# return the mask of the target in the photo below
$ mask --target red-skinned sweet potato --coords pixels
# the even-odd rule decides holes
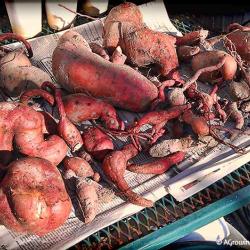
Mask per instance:
[[[18,150],[22,153],[29,156],[40,157],[49,160],[53,165],[58,165],[66,155],[67,151],[67,146],[65,142],[57,135],[53,135],[47,138],[47,140],[44,139],[44,134],[45,130],[44,125],[44,118],[42,114],[36,111],[32,108],[25,105],[17,103],[0,102],[0,140],[0,150],[7,153],[11,153],[13,149],[13,145],[12,144],[14,139]],[[6,156],[4,154],[4,159]]]
[[[97,188],[95,184],[92,180],[88,180],[84,178],[78,178],[76,182],[76,186],[78,199],[83,213],[83,217],[84,223],[89,223],[93,221],[96,216],[99,206],[99,204],[97,192]]]
[[[113,151],[105,157],[102,166],[102,168],[106,176],[121,192],[126,198],[128,201],[134,204],[141,206],[149,207],[153,206],[153,202],[142,197],[131,190],[126,181],[124,178],[124,174],[126,169],[127,163],[127,161],[138,153],[137,149],[131,144],[127,144],[123,149],[124,150],[117,151]]]
[[[191,63],[193,71],[198,71],[199,69],[218,64],[225,56],[226,59],[224,65],[221,67],[216,71],[209,72],[205,72],[200,75],[199,79],[203,81],[207,81],[211,83],[218,83],[218,81],[225,80],[232,80],[234,77],[236,73],[237,68],[237,64],[234,58],[225,52],[223,51],[217,51],[213,50],[215,51],[208,51],[202,52],[198,54],[193,57]]]
[[[123,52],[127,57],[128,61],[137,66],[144,66],[150,64],[156,64],[159,68],[159,73],[163,75],[172,78],[173,71],[174,73],[179,65],[175,45],[186,45],[195,44],[205,39],[208,34],[208,31],[202,30],[191,32],[181,37],[176,37],[152,30],[144,25],[142,15],[139,8],[135,4],[127,2],[114,7],[109,13],[104,22],[103,35],[103,45],[111,52],[119,46],[121,47]]]
[[[99,129],[95,127],[89,127],[88,129],[84,130],[82,136],[83,142],[83,146],[86,150],[88,152],[95,158],[98,160],[102,160],[108,152],[113,151],[114,147],[113,143],[109,136],[104,133]]]
[[[0,185],[0,223],[7,227],[9,229],[18,232],[35,234],[41,236],[46,234],[54,230],[64,223],[70,214],[72,205],[69,197],[67,193],[62,179],[60,173],[56,167],[46,160],[38,158],[26,157],[13,162],[9,166],[6,174]]]
[[[236,52],[240,55],[242,59],[249,63],[250,63],[250,25],[246,26],[246,27],[236,24],[231,24],[228,29],[233,31],[229,33],[226,36],[228,40],[225,41],[225,45],[231,50],[236,50]],[[233,43],[233,48],[232,46]],[[231,44],[230,42],[231,40]]]
[[[104,121],[107,128],[112,129],[123,129],[124,126],[122,121],[118,117],[115,110],[112,105],[108,104],[108,103],[86,95],[80,93],[78,94],[73,94],[65,96],[63,99],[64,108],[67,116],[74,124],[79,124],[87,120],[91,120],[100,119]]]
[[[158,94],[157,88],[145,77],[127,65],[122,65],[114,64],[91,52],[88,47],[80,46],[75,46],[70,40],[62,43],[59,40],[59,44],[54,51],[52,59],[52,66],[53,72],[58,82],[66,89],[72,93],[79,92],[86,92],[95,97],[101,98],[109,102],[115,106],[132,111],[139,112],[145,111],[150,105],[153,100],[157,98]],[[76,36],[80,36],[78,33],[74,32]],[[72,33],[74,31],[68,31]]]
[[[162,174],[175,164],[177,164],[183,161],[185,157],[185,153],[180,151],[179,151],[161,158],[148,163],[142,164],[132,164],[127,167],[127,171],[128,170],[132,172],[143,174]]]

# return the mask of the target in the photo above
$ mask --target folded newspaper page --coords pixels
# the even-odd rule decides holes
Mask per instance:
[[[231,171],[243,165],[250,154],[245,154],[244,159],[240,158],[231,150],[218,144],[214,149],[202,147],[189,153],[190,157],[178,166],[159,176],[136,174],[126,171],[125,178],[134,191],[151,200],[156,201],[166,195],[170,189],[172,191],[171,185],[175,185],[173,180],[180,184],[173,194],[176,198],[187,197],[213,183],[219,178],[221,178]],[[40,250],[45,249],[66,249],[101,229],[135,213],[144,208],[127,203],[117,196],[110,203],[104,203],[100,205],[99,214],[92,223],[85,225],[78,217],[77,199],[73,194],[72,199],[74,207],[70,216],[64,225],[53,232],[42,237],[38,237],[33,235],[21,235],[7,230],[4,226],[0,226],[0,249],[16,249],[31,250],[36,249]],[[172,24],[162,1],[156,1],[140,6],[142,12],[146,23],[152,29],[177,35],[182,35]],[[57,43],[58,39],[63,32],[58,33],[30,40],[34,53],[32,63],[49,73],[53,78],[51,70],[51,57]],[[182,185],[179,181],[184,178],[195,172],[184,172],[190,169],[196,168],[200,161],[203,160],[203,168],[210,166],[210,160],[219,159],[221,173],[219,177],[209,178],[204,185],[201,179],[198,186],[190,185],[191,190],[188,194],[183,192]],[[73,28],[85,37],[89,42],[97,42],[101,43],[102,25],[102,21],[95,21]],[[121,119],[128,123],[142,115],[119,110],[118,112]],[[139,163],[145,162],[150,159],[150,155],[141,153],[133,161]],[[115,142],[116,148],[119,148],[128,142],[128,138],[118,138]],[[234,162],[228,166],[227,162],[222,162],[223,157],[220,157],[222,152],[226,154],[229,160]],[[100,166],[95,164],[95,168],[102,174]],[[244,143],[248,145],[247,137],[245,136],[245,140],[237,143]],[[191,73],[184,69],[184,75],[190,76]],[[9,99],[1,93],[3,101]],[[51,111],[51,107],[43,106],[47,111]],[[19,46],[15,43],[12,47]],[[204,159],[204,151],[207,155]],[[105,176],[102,175],[105,182]],[[202,175],[197,177],[202,178]]]

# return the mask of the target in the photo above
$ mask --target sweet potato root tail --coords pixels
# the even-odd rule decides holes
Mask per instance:
[[[5,33],[0,35],[0,42],[3,42],[5,40],[15,40],[20,41],[25,45],[25,49],[26,48],[28,53],[28,57],[31,58],[33,56],[33,52],[31,46],[27,40],[25,40],[22,36],[12,33]]]
[[[28,104],[29,100],[35,97],[41,97],[46,100],[49,104],[53,106],[54,104],[54,98],[51,94],[44,90],[40,89],[31,89],[33,90],[28,90],[23,93],[20,97],[20,101],[25,104]]]
[[[208,37],[208,31],[206,30],[202,30],[202,29],[200,30],[191,32],[186,34],[182,37],[176,37],[176,44],[177,46],[186,45],[192,45],[206,39],[207,35]]]
[[[185,89],[183,90],[185,90],[190,87],[190,85],[197,81],[201,74],[202,74],[206,72],[211,72],[215,71],[219,69],[225,64],[226,60],[226,56],[225,56],[215,65],[209,66],[204,68],[198,69],[195,73],[185,84],[183,88]]]
[[[175,153],[149,163],[143,164],[142,165],[134,164],[128,166],[127,169],[128,170],[132,172],[143,174],[162,174],[167,171],[170,167],[183,161],[185,156],[185,153],[180,151],[180,152]]]
[[[153,205],[153,201],[147,199],[135,193],[131,190],[127,190],[126,192],[123,192],[123,195],[126,197],[127,201],[131,202],[133,204],[144,207],[152,207]]]

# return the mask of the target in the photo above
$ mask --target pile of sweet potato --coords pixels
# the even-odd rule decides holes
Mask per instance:
[[[0,223],[12,230],[24,233],[43,235],[59,227],[68,218],[72,205],[64,183],[71,185],[79,201],[78,209],[82,212],[82,221],[87,224],[94,220],[99,211],[99,203],[108,202],[113,190],[126,201],[141,206],[153,206],[153,202],[134,192],[128,184],[124,175],[126,171],[142,174],[162,174],[173,166],[182,162],[203,137],[210,137],[233,148],[238,152],[244,150],[222,139],[219,132],[225,131],[234,139],[246,126],[245,119],[250,111],[250,95],[249,28],[234,24],[229,27],[230,33],[214,38],[207,38],[209,32],[205,30],[194,31],[179,37],[151,30],[144,24],[142,15],[138,7],[134,4],[127,2],[112,9],[104,21],[103,30],[103,44],[88,43],[80,34],[72,30],[65,32],[59,39],[52,57],[52,70],[57,83],[61,85],[65,92],[55,87],[47,73],[31,65],[32,50],[28,42],[18,36],[11,34],[0,35],[0,40],[16,38],[24,43],[28,53],[28,57],[23,50],[8,52],[0,59],[0,80],[3,91],[12,96],[20,96],[20,102],[0,102],[0,206],[1,210]],[[116,108],[133,112],[144,112],[140,119],[129,124],[124,123],[118,115]],[[57,109],[57,116],[38,109],[34,102],[33,97],[41,97],[50,105]],[[148,152],[152,157],[152,161],[142,164],[134,164],[133,157],[142,152]],[[103,187],[100,174],[91,166],[93,162],[98,162],[102,170],[102,178],[112,184],[109,189]],[[129,143],[118,149],[113,145],[117,137],[128,137]],[[189,78],[180,72],[183,66],[188,67],[193,74]],[[224,43],[224,49],[215,49],[214,45],[220,42]],[[209,87],[210,91],[203,91],[201,82]],[[228,129],[228,121],[234,121],[234,128]],[[151,74],[145,74],[145,68],[153,69]],[[141,131],[146,124],[151,126],[149,130]],[[221,90],[226,92],[227,96],[220,97]],[[162,140],[167,134],[168,140]],[[24,91],[27,87],[32,89]]]

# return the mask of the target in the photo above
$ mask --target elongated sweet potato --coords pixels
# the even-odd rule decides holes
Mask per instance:
[[[145,111],[150,105],[153,100],[157,98],[158,94],[157,88],[145,77],[130,67],[125,65],[114,64],[91,52],[88,47],[80,46],[75,46],[69,39],[64,42],[59,42],[59,44],[54,51],[52,59],[52,66],[53,72],[58,82],[66,89],[72,93],[79,92],[85,92],[90,94],[95,97],[101,98],[109,102],[115,106],[132,111],[139,112]],[[62,39],[68,34],[66,33],[60,38]],[[80,36],[78,33],[74,32],[75,36]]]
[[[234,78],[237,68],[237,64],[234,58],[225,52],[223,51],[217,51],[213,50],[215,51],[208,51],[202,52],[198,54],[193,57],[191,62],[192,66],[192,68],[195,72],[202,68],[204,68],[208,66],[216,65],[221,60],[225,57],[226,59],[224,65],[221,67],[216,71],[209,72],[205,72],[200,75],[199,79],[203,81],[209,81],[210,83],[214,83],[214,82],[218,83],[218,81],[225,80],[231,80]]]
[[[79,93],[80,94],[73,94],[65,96],[63,99],[64,108],[68,118],[75,124],[79,124],[87,120],[91,120],[100,119],[104,121],[107,128],[114,129],[118,129],[124,126],[122,122],[118,117],[115,110],[111,105],[106,102],[97,99],[92,97],[87,96],[83,94]]]
[[[102,168],[104,172],[108,179],[114,183],[114,184],[121,192],[126,198],[128,201],[134,204],[141,206],[149,207],[153,206],[153,202],[150,200],[146,199],[132,191],[125,179],[124,176],[127,164],[127,161],[138,153],[136,149],[132,144],[128,144],[120,151],[114,151],[107,155],[104,159],[102,166]]]
[[[128,170],[132,172],[144,174],[162,174],[175,164],[177,164],[183,161],[185,156],[185,153],[180,151],[155,160],[151,162],[143,164],[132,164],[127,167]]]
[[[0,185],[0,223],[7,227],[8,229],[19,232],[35,234],[41,236],[53,231],[65,222],[69,215],[72,207],[70,199],[67,193],[62,179],[60,173],[56,167],[46,160],[38,158],[26,157],[13,162],[9,166],[6,174]]]
[[[77,194],[81,207],[83,214],[84,223],[89,223],[95,219],[98,210],[99,204],[98,200],[97,189],[95,184],[92,180],[88,180],[84,178],[79,178],[78,177],[76,186],[77,190]]]

